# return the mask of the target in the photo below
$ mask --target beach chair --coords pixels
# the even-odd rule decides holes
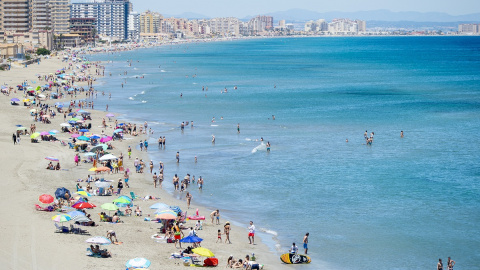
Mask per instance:
[[[70,149],[74,149],[74,144],[70,142],[68,142],[69,148]]]
[[[82,228],[75,228],[71,223],[70,227],[70,231],[71,233],[80,234],[85,234],[88,232],[85,230],[80,229]]]
[[[54,224],[57,230],[56,231],[56,232],[65,233],[70,233],[70,230],[65,226],[60,226],[55,222]]]
[[[132,190],[130,193],[132,200],[138,199],[139,197],[138,198]]]
[[[100,189],[99,187],[99,192],[98,196],[105,196],[105,190],[102,186]]]

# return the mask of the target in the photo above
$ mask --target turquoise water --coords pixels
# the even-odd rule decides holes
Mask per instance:
[[[157,166],[159,159],[165,163],[166,189],[172,192],[171,179],[176,172],[181,177],[188,173],[205,178],[205,186],[202,192],[190,187],[195,201],[221,210],[223,215],[245,227],[250,219],[272,239],[267,242],[285,252],[294,241],[300,244],[304,233],[310,232],[310,253],[313,262],[309,269],[434,269],[439,257],[445,261],[449,255],[457,262],[455,269],[480,269],[480,166],[480,37],[372,37],[368,38],[336,38],[268,39],[176,45],[91,57],[95,60],[114,60],[107,68],[103,82],[96,89],[112,93],[112,100],[99,96],[95,108],[102,108],[108,102],[110,110],[125,113],[128,120],[148,121],[155,133],[150,140],[150,153]],[[155,147],[157,135],[167,136],[167,149],[162,151]],[[365,130],[375,133],[373,145],[367,147],[363,137]],[[262,137],[273,145],[270,154],[258,140]],[[194,128],[187,126],[183,132],[179,129],[182,121],[194,121]],[[175,164],[175,154],[180,150],[180,165]],[[213,134],[216,138],[215,146],[210,142]],[[237,123],[242,132],[237,135]],[[402,129],[406,137],[399,138]],[[131,68],[126,60],[133,60]],[[220,93],[226,86],[228,93]]]

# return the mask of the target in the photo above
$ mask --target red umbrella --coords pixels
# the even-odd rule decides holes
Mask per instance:
[[[95,205],[87,202],[81,202],[77,203],[73,205],[72,206],[72,207],[77,209],[92,208],[96,207]]]
[[[39,201],[44,204],[49,204],[53,202],[54,201],[54,197],[48,194],[43,194],[39,196]]]

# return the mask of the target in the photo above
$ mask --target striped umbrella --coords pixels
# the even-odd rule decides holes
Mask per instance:
[[[52,220],[56,222],[66,222],[71,220],[72,219],[70,215],[66,214],[58,214],[60,215],[56,215],[52,217]]]
[[[126,263],[126,267],[129,268],[148,268],[150,265],[152,263],[148,260],[144,258],[133,258],[135,259],[131,259]]]

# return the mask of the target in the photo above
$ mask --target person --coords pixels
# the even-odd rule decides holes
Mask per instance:
[[[109,238],[112,243],[113,243],[118,242],[118,239],[117,239],[115,231],[111,230],[108,230],[107,232],[107,236],[105,237]],[[115,242],[113,240],[113,238],[115,238]]]
[[[14,144],[15,145],[17,141],[17,136],[14,132],[12,136],[12,137]]]
[[[452,257],[448,257],[447,265],[448,269],[449,270],[453,270],[453,268],[456,262],[455,261],[450,258]]]
[[[229,244],[231,244],[231,242],[229,238],[229,234],[231,229],[230,222],[229,224],[228,220],[224,226],[224,233],[226,237],[225,244],[228,240]]]
[[[237,127],[237,132],[239,135],[240,131],[240,127],[238,122]]]
[[[132,210],[128,204],[125,210],[125,215],[130,216],[131,216],[132,212]]]
[[[289,251],[290,254],[297,254],[298,252],[298,248],[295,243],[293,243]]]
[[[177,152],[176,155],[176,162],[179,163],[179,152]]]
[[[60,170],[61,168],[60,164],[59,163],[58,161],[55,167],[55,170]]]
[[[149,164],[150,172],[151,174],[153,171],[153,166],[154,168],[153,161],[152,159]]]
[[[148,152],[148,142],[146,139],[144,142],[144,147],[146,152]]]
[[[142,152],[143,151],[143,147],[144,145],[142,140],[141,139],[139,146],[140,144],[140,148]]]
[[[218,209],[214,211],[210,214],[210,215],[212,223],[212,224],[214,223],[214,219],[217,219],[217,224],[219,224],[219,220],[220,216],[219,209]]]
[[[152,177],[153,179],[154,188],[158,187],[157,186],[157,184],[158,178],[156,173],[156,171]]]
[[[270,146],[271,146],[269,141],[268,140],[266,146],[267,152],[270,152]]]
[[[437,270],[443,270],[443,264],[441,259],[439,259],[439,261],[437,265]]]
[[[202,177],[200,176],[197,182],[199,189],[200,190],[204,189],[203,188],[203,185],[204,181]]]
[[[122,188],[123,190],[123,183],[121,178],[118,179],[117,189],[118,187],[117,195],[120,195],[121,193]]]
[[[401,131],[400,136],[402,139],[404,136],[403,131]]]
[[[135,215],[138,216],[142,216],[142,211],[138,205],[135,210]]]
[[[309,233],[307,232],[303,239],[303,245],[305,252],[305,254],[308,254],[308,241]]]
[[[215,137],[216,136],[212,135],[212,144],[215,144]]]
[[[192,198],[192,196],[188,191],[186,195],[187,205],[187,209],[191,208],[190,207],[191,200]]]
[[[226,268],[232,268],[235,263],[235,261],[233,257],[233,255],[230,255],[228,259],[227,258],[227,263]]]
[[[243,268],[243,263],[242,259],[239,259],[239,261],[233,264],[232,267],[232,268],[237,269]]]
[[[114,214],[112,218],[112,222],[115,223],[119,223],[120,221],[120,219],[118,215],[117,216],[117,212],[115,213]]]
[[[255,228],[255,224],[254,226],[253,221],[250,221],[250,226],[248,228],[249,232],[248,234],[248,238],[250,242],[250,244],[254,244]]]
[[[219,240],[221,244],[222,242],[221,234],[222,236],[222,234],[220,229],[218,229],[217,235],[217,239],[216,243],[218,243]]]
[[[74,160],[77,167],[80,161],[80,157],[78,153],[77,153],[74,158]]]
[[[180,249],[181,247],[181,242],[179,240],[183,237],[183,233],[181,229],[179,227],[178,223],[175,223],[175,224],[172,229],[172,231],[174,235],[175,243],[175,247],[177,247],[177,242],[179,243]]]
[[[131,188],[130,187],[128,183],[129,179],[128,170],[125,170],[124,173],[124,178],[125,184],[127,188]]]
[[[200,220],[199,219],[195,225],[195,231],[202,230],[203,228]]]
[[[128,146],[128,150],[127,151],[129,159],[131,159],[131,153],[132,151],[130,146]]]

